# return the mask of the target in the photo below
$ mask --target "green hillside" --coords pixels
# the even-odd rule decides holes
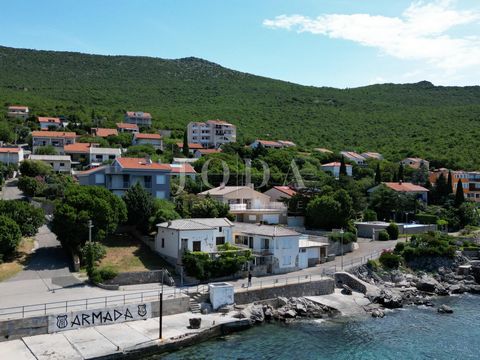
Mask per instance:
[[[421,156],[433,160],[434,165],[480,169],[480,157],[476,155],[480,136],[480,87],[436,87],[427,82],[405,85],[385,84],[345,90],[309,87],[233,71],[207,61],[195,58],[172,60],[143,57],[90,55],[66,52],[38,51],[0,47],[0,104],[28,104],[35,115],[77,115],[87,123],[91,121],[92,110],[106,119],[103,125],[107,126],[120,119],[125,110],[151,111],[156,128],[181,128],[190,121],[218,118],[227,120],[237,125],[240,140],[249,140],[257,137],[292,140],[305,147],[325,147],[334,150],[346,149],[378,151],[393,161],[406,156]]]

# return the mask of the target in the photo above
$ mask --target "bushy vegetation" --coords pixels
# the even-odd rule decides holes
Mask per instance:
[[[45,220],[44,216],[45,216],[44,212],[41,208],[37,208],[24,201],[18,200],[0,200],[0,215],[2,215],[10,218],[19,226],[22,236],[32,236],[36,234],[39,227],[43,224]]]
[[[224,244],[224,246],[218,246],[219,251],[218,256],[213,257],[209,254],[205,252],[192,252],[188,251],[183,255],[182,260],[187,274],[201,280],[205,280],[210,278],[214,278],[232,275],[241,270],[251,259],[251,251],[249,250],[238,249],[228,244]]]
[[[390,240],[390,238],[388,232],[385,230],[381,230],[378,234],[378,240],[382,241],[386,241]]]
[[[476,169],[480,168],[480,158],[470,155],[476,152],[476,144],[480,131],[474,124],[480,115],[480,89],[476,87],[436,87],[427,82],[401,85],[386,84],[350,89],[317,88],[264,78],[230,70],[210,62],[195,58],[168,60],[144,57],[116,56],[98,56],[67,52],[38,51],[0,47],[2,62],[2,76],[0,80],[0,103],[28,104],[35,115],[65,115],[71,118],[72,127],[86,129],[95,123],[100,127],[113,127],[116,122],[121,121],[125,110],[137,109],[152,112],[154,128],[174,128],[181,139],[185,124],[190,121],[217,118],[224,118],[239,126],[239,140],[259,138],[289,139],[305,147],[323,146],[337,151],[352,147],[359,151],[376,150],[395,161],[407,156],[417,156],[436,160],[432,165],[438,167]],[[9,123],[4,123],[5,130],[0,133],[8,141],[13,141],[15,134]],[[293,122],[303,125],[291,127]]]
[[[437,232],[430,232],[425,234],[412,236],[409,242],[404,245],[403,249],[400,247],[395,249],[395,252],[403,257],[407,262],[407,263],[415,260],[419,258],[433,258],[437,257],[454,258],[456,247],[456,241],[453,237]]]
[[[21,238],[21,231],[19,226],[15,222],[15,221],[8,217],[0,214],[0,262],[5,260],[11,257],[14,253],[20,242]]]
[[[388,269],[396,269],[400,266],[402,259],[402,257],[390,251],[383,251],[379,259],[379,261],[383,267],[387,268]]]
[[[357,241],[355,233],[349,232],[344,232],[343,235],[343,244],[348,244]],[[334,242],[338,242],[338,243],[342,242],[342,234],[339,232],[335,232],[328,235],[329,240]]]
[[[391,222],[387,227],[386,229],[385,229],[389,236],[389,239],[392,240],[397,240],[399,235],[399,228],[397,224],[393,222]]]

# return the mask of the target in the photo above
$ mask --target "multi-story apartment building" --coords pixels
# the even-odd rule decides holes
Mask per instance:
[[[461,180],[464,193],[466,198],[471,201],[480,202],[480,171],[451,171],[452,177],[452,191],[455,193],[457,190],[459,180]],[[429,180],[431,184],[435,184],[442,173],[446,181],[448,180],[448,176],[449,170],[444,168],[434,170],[429,172]]]
[[[7,114],[8,117],[26,120],[29,116],[29,109],[27,106],[23,106],[13,105],[8,107]]]
[[[56,150],[58,154],[64,154],[64,146],[67,145],[76,143],[77,134],[74,132],[48,131],[42,130],[40,131],[32,131],[32,138],[33,152],[35,152],[38,148],[46,146],[53,146]]]
[[[125,115],[124,122],[130,124],[135,124],[139,126],[150,127],[152,122],[152,117],[150,113],[146,112],[139,112],[127,111]]]
[[[188,141],[190,143],[200,144],[206,148],[217,148],[226,143],[236,142],[236,127],[230,123],[220,120],[209,120],[206,122],[190,122],[187,127]]]

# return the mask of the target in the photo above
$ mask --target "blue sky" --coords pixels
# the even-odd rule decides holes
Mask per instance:
[[[200,57],[239,71],[315,86],[353,87],[385,82],[401,83],[428,80],[441,85],[471,85],[480,83],[480,2],[476,0],[290,0],[80,0],[0,0],[2,19],[0,34],[0,44],[5,46],[51,50],[64,50],[100,54],[118,54],[151,56],[165,58]]]

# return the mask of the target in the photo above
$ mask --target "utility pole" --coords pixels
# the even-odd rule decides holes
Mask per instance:
[[[90,245],[92,241],[92,229],[93,225],[92,224],[92,220],[88,220],[89,236],[89,241]]]
[[[341,237],[341,268],[343,272],[343,270],[344,264],[343,266],[344,249],[343,244],[344,232],[343,227],[340,231]]]
[[[163,290],[159,295],[159,339],[162,340],[163,315]]]

